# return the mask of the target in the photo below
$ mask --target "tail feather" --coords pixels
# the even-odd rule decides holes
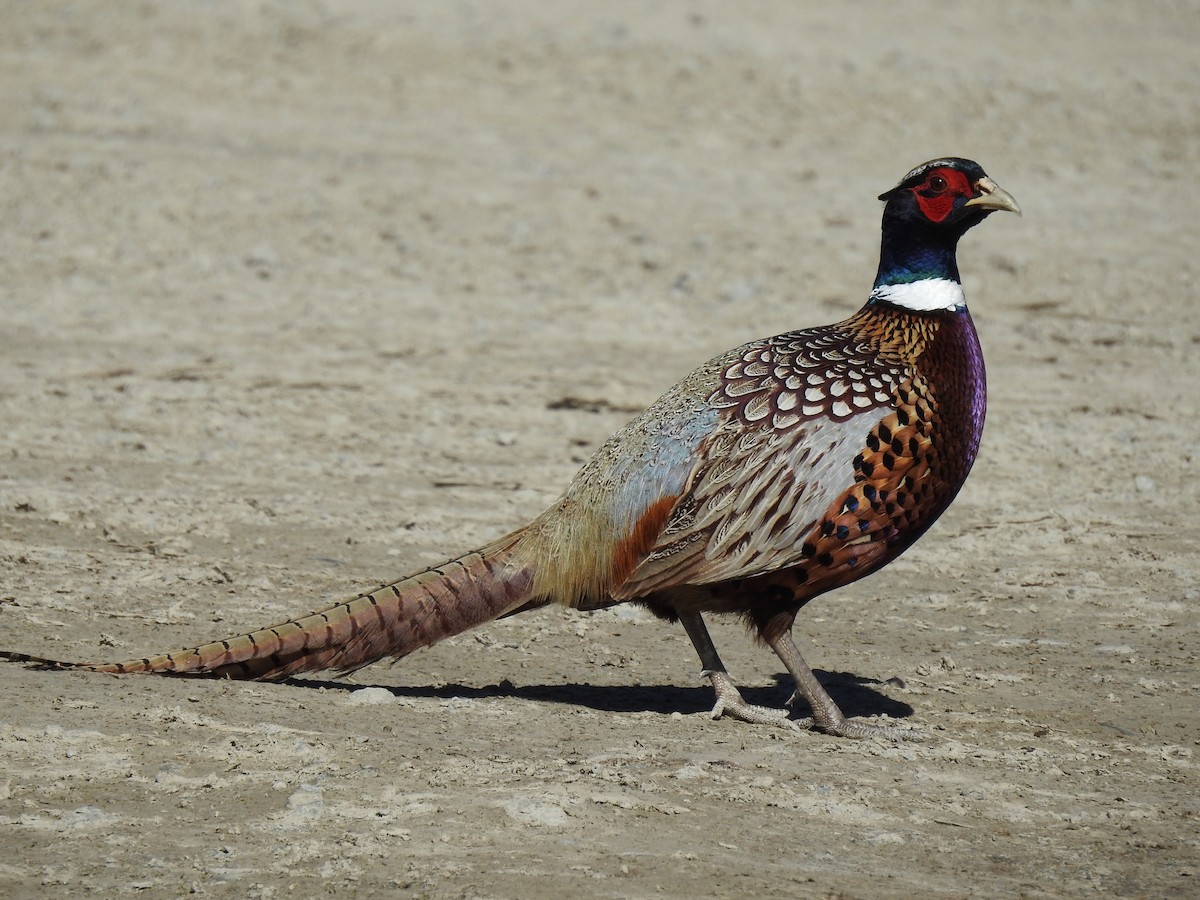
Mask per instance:
[[[51,668],[77,668],[117,674],[146,673],[188,675],[275,681],[298,673],[331,670],[346,675],[382,658],[397,658],[507,614],[541,605],[532,595],[533,566],[520,560],[511,538],[494,545],[315,612],[266,628],[184,650],[116,663],[72,663],[0,650],[0,658]]]

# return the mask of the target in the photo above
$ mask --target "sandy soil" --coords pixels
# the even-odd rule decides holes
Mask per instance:
[[[596,444],[702,359],[750,338],[841,318],[861,305],[874,272],[881,192],[919,161],[947,152],[976,158],[1025,206],[1025,218],[996,217],[965,239],[960,261],[989,362],[992,407],[981,459],[959,502],[911,554],[879,575],[812,604],[797,623],[802,646],[848,712],[895,715],[932,732],[930,741],[887,746],[708,720],[711,698],[683,632],[624,609],[586,616],[555,609],[503,622],[344,683],[242,684],[0,669],[0,895],[279,896],[336,893],[448,896],[1159,897],[1200,895],[1197,432],[1200,325],[1196,174],[1200,169],[1200,13],[1195,4],[1013,2],[973,8],[930,3],[736,4],[544,3],[96,2],[4,4],[0,44],[0,646],[67,658],[123,658],[256,627],[449,557],[521,524],[551,501]],[[778,663],[732,623],[714,628],[727,662],[757,702],[785,699]]]

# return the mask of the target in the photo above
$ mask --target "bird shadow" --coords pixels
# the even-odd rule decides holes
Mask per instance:
[[[511,698],[584,707],[603,712],[620,713],[650,712],[659,714],[708,712],[714,705],[714,695],[710,686],[685,687],[674,685],[513,684],[506,679],[497,684],[484,686],[449,684],[434,686],[409,686],[377,685],[398,698],[417,699],[485,699]],[[843,672],[830,672],[817,669],[813,672],[846,716],[868,716],[884,714],[895,719],[907,718],[915,713],[913,707],[888,696],[876,688],[888,686],[887,682]],[[774,686],[738,687],[747,703],[775,708],[783,707],[791,695],[792,681],[786,674],[776,674]],[[352,692],[372,685],[306,678],[290,678],[282,683],[293,686]],[[800,717],[809,714],[805,703],[799,701],[794,714]]]

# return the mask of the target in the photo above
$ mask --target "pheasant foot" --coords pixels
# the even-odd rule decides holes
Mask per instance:
[[[709,678],[717,697],[716,703],[711,712],[712,719],[717,719],[725,715],[752,724],[780,726],[799,731],[806,723],[791,721],[789,709],[767,707],[748,703],[744,700],[727,671],[708,669],[702,672],[702,676]]]
[[[716,694],[716,703],[711,712],[713,720],[726,715],[748,723],[786,727],[796,731],[801,725],[790,720],[790,710],[767,707],[746,703],[721,661],[700,613],[682,613],[679,617],[695,648],[703,666],[702,676],[709,679]]]
[[[891,724],[871,724],[847,719],[835,702],[819,682],[796,646],[789,630],[778,636],[767,639],[768,645],[773,649],[795,681],[796,690],[789,701],[789,706],[798,699],[803,699],[810,707],[813,714],[811,720],[799,720],[808,727],[836,736],[859,739],[873,738],[897,742],[904,740],[919,740],[927,736],[924,731]]]

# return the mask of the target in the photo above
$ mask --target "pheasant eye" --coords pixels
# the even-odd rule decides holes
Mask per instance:
[[[945,177],[938,175],[932,175],[928,182],[928,189],[934,193],[940,193],[946,190],[948,186],[948,182]]]

